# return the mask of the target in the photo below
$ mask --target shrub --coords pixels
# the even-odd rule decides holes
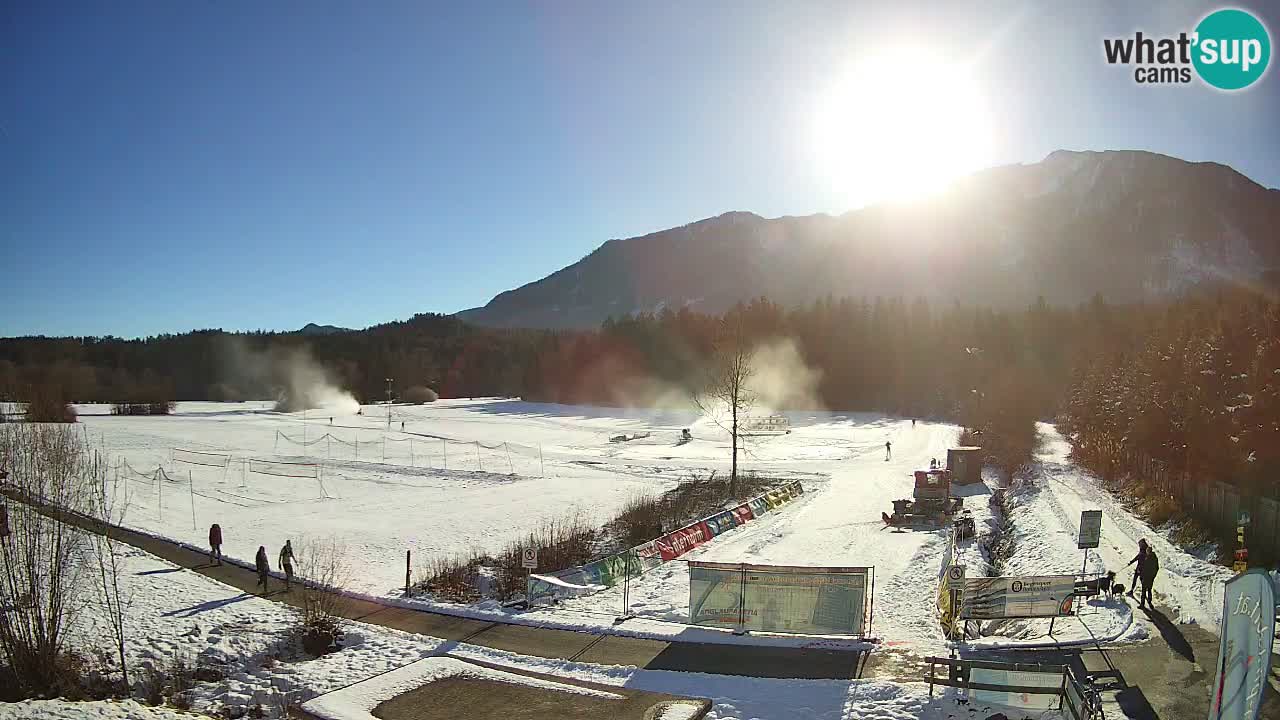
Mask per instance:
[[[433,390],[425,386],[415,385],[407,389],[401,398],[405,402],[415,404],[422,404],[434,402],[438,399],[438,394]]]
[[[318,656],[337,650],[343,636],[342,625],[347,604],[346,595],[332,591],[349,583],[351,573],[347,547],[339,537],[331,536],[324,538],[300,538],[295,548],[295,561],[302,586],[302,625],[300,632],[303,649],[311,655]]]
[[[171,401],[156,401],[154,402],[136,402],[114,403],[111,409],[111,414],[125,416],[171,415],[177,404]]]
[[[74,423],[77,419],[75,409],[63,399],[61,388],[48,384],[40,384],[33,387],[28,397],[25,414],[27,421],[43,423]]]

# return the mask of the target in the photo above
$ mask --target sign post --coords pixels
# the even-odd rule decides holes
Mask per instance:
[[[1246,527],[1250,524],[1251,518],[1248,511],[1241,510],[1238,515],[1237,534],[1238,548],[1234,554],[1233,571],[1238,574],[1248,571],[1248,551],[1245,542],[1245,533]]]
[[[1081,512],[1078,540],[1078,548],[1084,551],[1081,574],[1085,573],[1087,566],[1088,549],[1099,547],[1100,543],[1102,516],[1102,510],[1086,510]]]
[[[521,565],[527,571],[526,576],[526,589],[528,586],[532,570],[537,568],[538,562],[538,552],[536,547],[522,548],[521,555]]]

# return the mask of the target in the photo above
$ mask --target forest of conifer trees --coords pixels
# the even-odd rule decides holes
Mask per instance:
[[[1054,308],[1041,301],[1019,311],[931,304],[923,300],[830,298],[790,310],[762,298],[733,308],[723,319],[684,310],[611,319],[593,331],[498,330],[471,326],[451,316],[427,314],[358,331],[310,337],[296,333],[227,333],[212,329],[133,340],[114,338],[16,338],[0,340],[0,398],[13,401],[36,395],[55,395],[68,402],[139,402],[270,399],[279,391],[270,373],[248,377],[234,370],[234,356],[247,350],[264,355],[306,349],[339,385],[366,403],[382,399],[385,377],[396,377],[398,387],[429,386],[443,397],[519,396],[531,401],[612,405],[645,405],[685,399],[711,354],[719,330],[731,321],[751,343],[788,338],[817,379],[812,401],[831,410],[861,410],[954,420],[983,433],[983,441],[1000,467],[1010,473],[1031,456],[1035,419],[1060,420],[1062,430],[1080,444],[1114,441],[1178,468],[1193,468],[1206,478],[1230,482],[1249,492],[1276,494],[1280,465],[1280,309],[1275,300],[1240,288],[1202,287],[1174,303],[1116,306],[1097,298],[1075,309]]]

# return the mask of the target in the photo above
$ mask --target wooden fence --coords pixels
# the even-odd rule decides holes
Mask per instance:
[[[1078,442],[1077,451],[1091,468],[1109,478],[1128,478],[1172,498],[1182,510],[1202,523],[1230,548],[1234,548],[1236,528],[1243,511],[1251,517],[1246,532],[1246,543],[1254,559],[1273,560],[1280,559],[1280,500],[1246,493],[1228,483],[1208,480],[1193,472],[1172,470],[1164,463],[1112,440],[1100,439]]]

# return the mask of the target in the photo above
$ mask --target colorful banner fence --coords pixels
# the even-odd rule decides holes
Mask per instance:
[[[562,599],[592,594],[622,582],[627,577],[636,577],[667,561],[675,559],[720,534],[752,520],[800,496],[804,492],[800,481],[796,481],[772,490],[732,509],[728,509],[670,532],[663,536],[623,552],[585,565],[547,574],[531,574],[528,579],[526,597],[529,606],[550,603]]]

